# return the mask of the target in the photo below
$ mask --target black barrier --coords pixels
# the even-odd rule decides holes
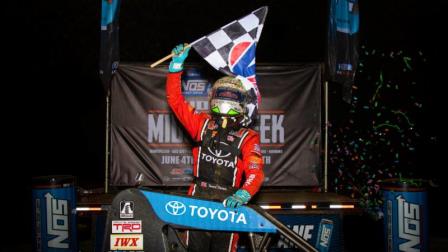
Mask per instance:
[[[76,225],[76,199],[75,180],[73,176],[65,175],[57,175],[55,176],[35,177],[32,181],[32,207],[33,229],[33,251],[40,252],[44,252],[49,251],[54,252],[58,251],[65,252],[78,252]]]
[[[171,227],[158,218],[150,204],[139,190],[135,189],[127,189],[117,194],[112,203],[108,215],[105,227],[105,234],[103,246],[103,251],[126,250],[151,251],[186,251],[186,248],[178,236]],[[165,249],[172,248],[169,250]]]

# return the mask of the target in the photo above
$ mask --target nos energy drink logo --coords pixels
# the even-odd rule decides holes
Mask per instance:
[[[332,235],[333,225],[333,221],[328,219],[322,219],[319,227],[318,236],[315,247],[321,252],[325,252],[330,251],[331,233]]]
[[[169,223],[190,227],[206,230],[239,231],[242,232],[267,232],[272,233],[276,232],[276,228],[266,219],[248,207],[240,207],[236,209],[227,208],[223,207],[222,203],[191,198],[157,193],[146,191],[142,191],[152,206],[157,216],[163,221]]]
[[[428,251],[428,236],[427,209],[427,193],[423,191],[411,192],[398,192],[386,190],[384,193],[386,201],[385,202],[385,224],[385,232],[387,241],[386,246],[386,251],[390,251],[394,252],[405,251],[411,252]]]
[[[420,245],[420,229],[421,231],[420,224],[421,218],[420,205],[409,202],[407,202],[401,195],[396,198],[398,207],[398,230],[399,238],[404,239],[406,242],[401,243],[399,246],[400,250],[405,251],[421,251],[416,247]]]
[[[208,99],[208,95],[211,88],[211,83],[205,78],[202,75],[197,69],[187,69],[182,77],[182,87],[183,95],[187,97],[190,96],[203,96],[207,101]]]
[[[49,193],[45,194],[46,201],[47,233],[49,235],[48,246],[50,248],[69,248],[69,227],[68,220],[69,214],[68,201],[61,199],[56,199]]]
[[[68,187],[64,188],[59,188],[37,189],[33,189],[33,220],[34,224],[33,233],[35,237],[34,247],[34,251],[45,251],[49,252],[58,251],[77,251],[76,240],[76,224],[75,213],[71,211],[76,207],[75,196],[75,192],[74,187]]]

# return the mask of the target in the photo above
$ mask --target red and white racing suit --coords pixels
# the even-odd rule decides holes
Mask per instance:
[[[260,138],[258,132],[247,128],[242,128],[231,130],[225,130],[219,127],[210,115],[203,112],[199,113],[186,101],[181,92],[181,72],[177,73],[168,73],[166,89],[167,99],[169,105],[176,116],[185,128],[195,143],[192,151],[193,155],[193,170],[194,180],[189,189],[189,194],[209,199],[222,201],[239,189],[247,190],[252,196],[256,194],[264,180],[263,163],[260,147]],[[238,234],[219,232],[189,231],[188,238],[189,251],[236,251],[236,245],[238,238]],[[245,178],[243,184],[243,173]]]

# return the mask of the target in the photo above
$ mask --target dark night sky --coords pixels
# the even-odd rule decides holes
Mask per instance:
[[[3,124],[7,126],[5,133],[10,164],[3,167],[9,181],[29,183],[31,176],[51,174],[73,174],[79,176],[82,183],[101,182],[103,178],[105,106],[104,93],[97,73],[100,26],[100,0],[52,1],[35,1],[30,5],[16,1],[6,12],[5,32],[3,49],[7,57],[2,59],[7,68],[2,75],[9,80],[4,82],[3,107],[7,116]],[[178,43],[191,41],[263,5],[270,7],[265,27],[257,51],[257,62],[299,62],[324,60],[327,1],[188,1],[134,0],[123,1],[120,18],[121,28],[121,56],[123,61],[154,61],[164,56]],[[442,111],[441,74],[445,72],[442,55],[446,53],[445,22],[446,1],[438,0],[427,2],[412,0],[376,0],[360,2],[361,24],[361,42],[371,48],[396,49],[421,49],[427,54],[430,64],[430,77],[422,90],[429,112],[422,120],[426,132],[431,132],[441,138],[442,127],[439,123]],[[425,157],[432,166],[444,161],[441,157]],[[19,193],[29,194],[29,186]],[[192,55],[192,61],[199,60]]]

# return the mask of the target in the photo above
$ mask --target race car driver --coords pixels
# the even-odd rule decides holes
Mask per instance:
[[[248,93],[243,86],[242,81],[235,77],[227,76],[219,79],[213,84],[210,100],[210,114],[199,113],[186,101],[181,92],[181,77],[183,69],[183,64],[190,50],[184,43],[173,48],[174,55],[170,63],[167,78],[166,91],[168,104],[174,113],[196,144],[193,148],[193,170],[194,180],[189,189],[189,194],[209,199],[222,201],[225,207],[235,208],[247,203],[258,191],[264,179],[262,155],[260,149],[260,138],[258,132],[247,128],[247,110],[246,105]],[[187,235],[187,243],[189,251],[236,251],[238,238],[238,234],[223,232],[189,231]]]

